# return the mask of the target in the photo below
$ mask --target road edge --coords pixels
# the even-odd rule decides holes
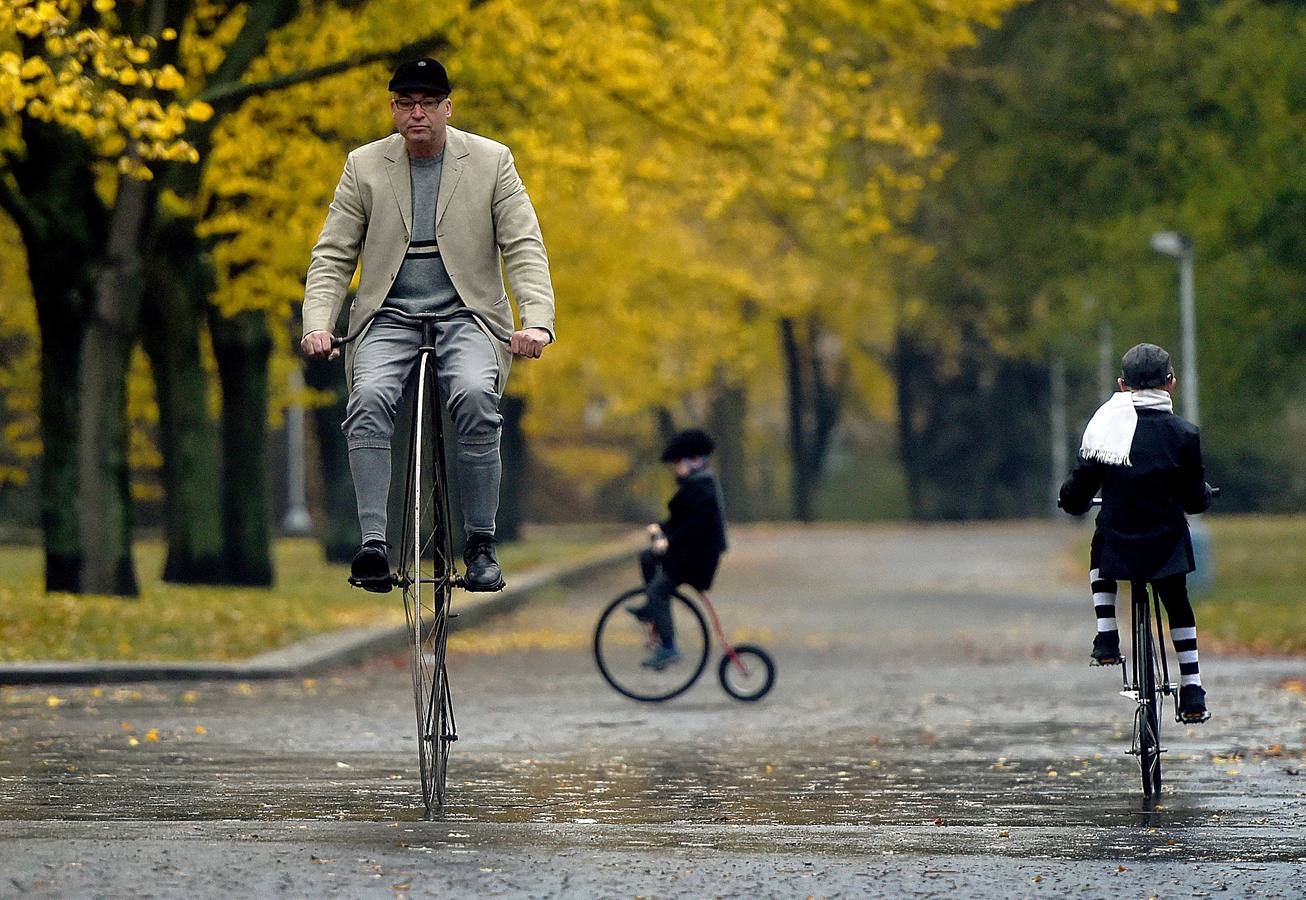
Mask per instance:
[[[309,676],[363,661],[374,656],[396,652],[406,645],[409,630],[405,624],[370,628],[352,628],[315,635],[291,645],[237,662],[102,661],[98,662],[0,662],[0,686],[52,684],[95,684],[168,681],[266,680]],[[510,583],[503,591],[492,594],[470,594],[459,591],[454,598],[451,632],[472,628],[523,605],[542,592],[632,560],[648,538],[642,531],[602,545],[577,559],[537,569]]]

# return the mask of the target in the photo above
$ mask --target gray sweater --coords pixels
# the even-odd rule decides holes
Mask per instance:
[[[450,313],[464,306],[448,274],[436,240],[436,208],[442,171],[443,153],[433,158],[410,158],[413,224],[410,243],[402,264],[384,304],[411,313]]]

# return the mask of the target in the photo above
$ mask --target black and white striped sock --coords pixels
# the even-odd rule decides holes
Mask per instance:
[[[1181,686],[1190,684],[1201,686],[1197,644],[1197,631],[1195,626],[1171,628],[1171,639],[1179,662]]]
[[[1090,585],[1097,622],[1097,633],[1119,632],[1116,617],[1116,597],[1119,586],[1115,580],[1101,578],[1099,569],[1095,568],[1090,571]]]

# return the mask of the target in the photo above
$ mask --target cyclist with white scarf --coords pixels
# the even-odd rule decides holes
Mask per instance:
[[[1196,568],[1186,514],[1202,513],[1210,506],[1211,490],[1205,481],[1198,427],[1173,414],[1172,394],[1177,384],[1169,354],[1159,346],[1142,342],[1124,354],[1119,389],[1093,416],[1084,432],[1076,468],[1060,490],[1062,508],[1074,516],[1086,513],[1099,489],[1103,500],[1092,543],[1090,580],[1097,620],[1097,631],[1091,656],[1096,665],[1116,665],[1122,661],[1114,612],[1118,580],[1152,582],[1166,609],[1181,675],[1179,712],[1184,721],[1199,722],[1206,718],[1206,704],[1199,671],[1195,620],[1187,593],[1186,576]]]

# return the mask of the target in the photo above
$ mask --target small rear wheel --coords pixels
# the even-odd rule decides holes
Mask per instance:
[[[771,690],[775,679],[775,666],[768,653],[758,646],[741,644],[734,647],[733,657],[728,651],[721,659],[718,671],[719,680],[726,693],[738,700],[748,702],[759,700]]]

